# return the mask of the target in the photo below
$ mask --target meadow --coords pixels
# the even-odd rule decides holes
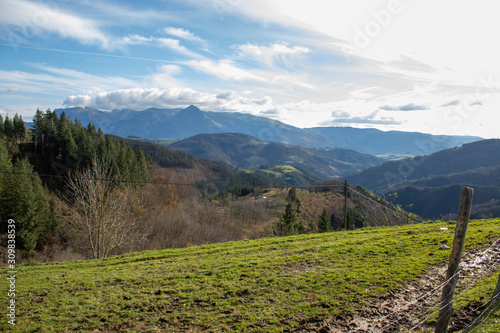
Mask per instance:
[[[429,269],[447,261],[451,250],[438,250],[441,245],[453,246],[454,222],[437,222],[391,227],[366,228],[350,231],[248,240],[175,249],[134,253],[97,260],[23,264],[16,267],[16,300],[17,312],[15,332],[111,331],[172,332],[188,331],[211,332],[276,332],[297,330],[312,323],[320,325],[325,320],[362,307],[367,300],[379,297],[417,279]],[[472,220],[468,227],[465,251],[483,247],[498,239],[500,234],[500,219]],[[2,267],[0,304],[7,304],[7,267]],[[496,281],[496,275],[478,283],[480,290],[492,290]],[[2,306],[1,331],[12,329],[5,318],[5,306]],[[482,296],[488,296],[471,288],[469,292],[471,302]],[[493,315],[490,320],[499,319]]]

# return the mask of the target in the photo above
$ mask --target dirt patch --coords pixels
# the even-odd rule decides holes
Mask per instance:
[[[332,333],[349,332],[359,333],[378,332],[383,333],[409,331],[424,331],[431,328],[429,321],[434,315],[440,301],[446,273],[447,263],[430,270],[417,280],[410,282],[402,288],[391,291],[384,295],[368,299],[362,309],[358,309],[322,321],[312,320],[293,332],[311,332]],[[474,283],[476,279],[499,263],[500,255],[499,243],[495,243],[482,250],[472,251],[464,255],[460,265],[461,270],[457,293]],[[466,307],[455,312],[450,323],[450,332],[461,330],[469,324],[481,313],[482,303],[471,303]]]

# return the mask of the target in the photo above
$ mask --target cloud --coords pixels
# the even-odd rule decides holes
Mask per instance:
[[[258,60],[269,65],[278,59],[288,67],[292,67],[291,62],[288,57],[301,54],[308,53],[311,51],[308,47],[300,46],[289,47],[288,45],[281,43],[277,43],[266,46],[258,45],[249,43],[247,44],[234,46],[240,51],[240,56],[247,57]]]
[[[455,106],[462,104],[460,100],[454,100],[447,103],[440,105],[440,107]],[[483,105],[483,104],[484,103],[479,100],[472,102],[469,103],[470,106]]]
[[[391,106],[387,105],[378,107],[383,110],[390,111],[410,111],[427,110],[429,109],[429,105],[425,104],[426,105],[419,105],[412,103],[411,103],[399,106]]]
[[[324,125],[349,124],[361,124],[384,125],[399,125],[404,122],[396,120],[392,117],[379,117],[379,110],[375,111],[366,116],[357,116],[351,117],[348,112],[337,110],[332,112],[332,117],[335,119],[324,121],[319,124]]]
[[[348,117],[351,115],[348,112],[340,110],[334,110],[336,111],[332,111],[331,116],[335,118],[340,117],[338,118],[345,117],[343,118]]]
[[[129,46],[142,45],[147,45],[159,47],[165,47],[173,50],[179,53],[187,55],[194,58],[199,58],[200,56],[181,45],[179,40],[171,38],[159,37],[146,37],[135,34],[134,34],[116,39],[110,44],[110,48],[116,48],[121,49],[125,48]]]
[[[402,121],[398,121],[391,117],[384,117],[381,119],[372,119],[360,117],[353,117],[351,118],[341,118],[335,119],[330,121],[331,124],[360,124],[393,125],[399,125],[404,123]]]
[[[455,106],[460,104],[460,100],[453,100],[444,104],[440,105],[440,107]]]
[[[15,93],[20,91],[20,89],[18,88],[10,88],[6,89],[0,89],[0,94],[10,94]]]
[[[141,110],[152,107],[163,108],[169,108],[184,107],[191,104],[207,107],[214,111],[225,111],[236,110],[242,112],[250,112],[257,113],[263,108],[269,108],[273,101],[268,97],[254,99],[243,97],[232,91],[219,93],[200,92],[190,88],[174,87],[169,89],[151,88],[140,88],[122,89],[106,92],[98,92],[91,94],[72,95],[67,97],[63,104],[65,107],[91,107],[106,110],[119,109],[123,108]]]
[[[191,32],[188,30],[181,28],[180,28],[167,27],[163,29],[163,32],[177,37],[180,38],[192,41],[200,42],[204,42],[201,38],[195,35]]]
[[[198,70],[218,77],[224,80],[229,80],[244,81],[242,80],[259,81],[263,82],[267,80],[250,72],[237,67],[232,60],[223,59],[217,63],[213,61],[209,60],[194,60],[185,62],[185,64]]]
[[[108,48],[110,44],[109,38],[101,31],[97,22],[89,19],[82,18],[76,15],[69,13],[63,11],[56,2],[50,5],[40,2],[36,3],[24,0],[3,0],[0,13],[0,25],[19,28],[18,30],[14,29],[2,37],[13,43],[26,43],[28,38],[32,36],[38,36],[44,33],[55,33],[64,38],[72,38],[84,44],[97,44],[104,48]]]
[[[253,56],[266,58],[271,57],[278,55],[291,55],[303,53],[309,53],[310,49],[306,47],[302,46],[298,46],[290,47],[285,44],[280,44],[276,43],[268,46],[263,46],[247,43],[249,44],[240,45],[236,47],[244,54]]]
[[[274,116],[281,115],[283,113],[280,109],[276,107],[276,108],[269,109],[261,112],[260,114],[270,116]]]

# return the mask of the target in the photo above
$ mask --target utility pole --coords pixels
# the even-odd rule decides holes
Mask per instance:
[[[345,198],[344,203],[344,222],[345,228],[347,231],[347,180],[345,180],[344,189]]]

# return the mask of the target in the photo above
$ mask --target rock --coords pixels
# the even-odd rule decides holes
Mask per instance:
[[[445,250],[450,249],[450,247],[446,245],[441,245],[439,249],[441,250]]]

